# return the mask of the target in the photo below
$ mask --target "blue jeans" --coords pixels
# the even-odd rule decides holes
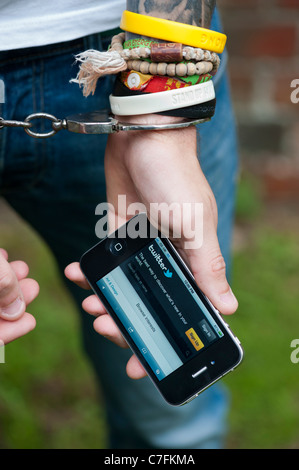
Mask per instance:
[[[98,242],[95,235],[95,206],[105,200],[105,185],[103,165],[106,136],[76,135],[63,130],[49,140],[35,140],[16,128],[0,130],[0,193],[16,211],[39,232],[54,254],[62,273],[66,265],[78,259],[85,250]],[[87,293],[62,278],[76,299],[81,320],[84,347],[96,372],[105,400],[112,448],[158,448],[179,449],[216,448],[221,446],[226,427],[227,394],[220,385],[215,385],[187,405],[177,408],[166,404],[148,379],[133,381],[126,376],[125,366],[131,352],[119,348],[96,333],[93,328],[93,318],[81,311],[81,302]],[[0,115],[8,119],[22,119],[32,112],[45,111],[61,118],[74,114],[108,107],[108,98],[113,82],[112,76],[101,79],[94,97],[84,98],[77,85],[70,84],[69,80],[76,75],[73,55],[88,48],[106,49],[109,40],[100,35],[94,35],[74,42],[47,47],[0,53],[0,78],[4,81],[6,90],[5,103],[0,106]],[[232,112],[224,58],[222,67],[215,79],[217,98],[217,108],[215,116],[211,122],[198,127],[201,164],[215,194],[219,210],[219,238],[222,251],[228,265],[230,265],[230,246],[233,222],[235,185],[237,168],[237,155],[234,120]]]

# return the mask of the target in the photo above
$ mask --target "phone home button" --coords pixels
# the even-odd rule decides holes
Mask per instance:
[[[108,247],[109,250],[113,255],[118,256],[123,255],[126,250],[127,245],[126,244],[125,240],[115,239],[117,240],[109,240]]]

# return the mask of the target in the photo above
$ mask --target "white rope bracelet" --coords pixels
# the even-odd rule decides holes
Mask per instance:
[[[183,108],[189,106],[200,104],[215,99],[215,92],[212,80],[210,81],[192,86],[173,90],[148,94],[142,94],[135,96],[122,96],[120,97],[112,95],[109,96],[111,109],[113,114],[122,116],[127,115],[135,115],[148,114]]]

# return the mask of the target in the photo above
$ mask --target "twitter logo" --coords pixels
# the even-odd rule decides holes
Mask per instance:
[[[173,273],[172,273],[168,268],[166,272],[164,272],[164,276],[168,278],[172,278]]]

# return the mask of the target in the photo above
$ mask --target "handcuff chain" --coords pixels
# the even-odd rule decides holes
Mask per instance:
[[[24,129],[26,133],[32,137],[39,138],[46,138],[51,137],[57,133],[60,129],[66,129],[66,119],[61,120],[52,115],[47,113],[40,112],[38,113],[33,113],[26,117],[24,121],[10,120],[6,120],[0,116],[0,130],[6,127],[19,127]],[[35,132],[31,129],[33,125],[32,121],[36,119],[47,119],[51,121],[52,130],[48,132],[42,133]]]
[[[162,130],[184,128],[210,120],[210,118],[194,119],[183,119],[179,122],[164,124],[141,124],[129,122],[120,122],[106,110],[101,111],[79,114],[62,119],[59,119],[52,115],[44,112],[34,113],[26,117],[24,121],[10,120],[6,120],[0,116],[0,130],[6,127],[18,127],[23,128],[28,135],[35,138],[45,139],[53,136],[60,130],[65,129],[71,132],[82,134],[109,134],[122,131],[153,130]],[[52,129],[48,132],[40,133],[32,130],[34,119],[45,119],[50,120]]]

